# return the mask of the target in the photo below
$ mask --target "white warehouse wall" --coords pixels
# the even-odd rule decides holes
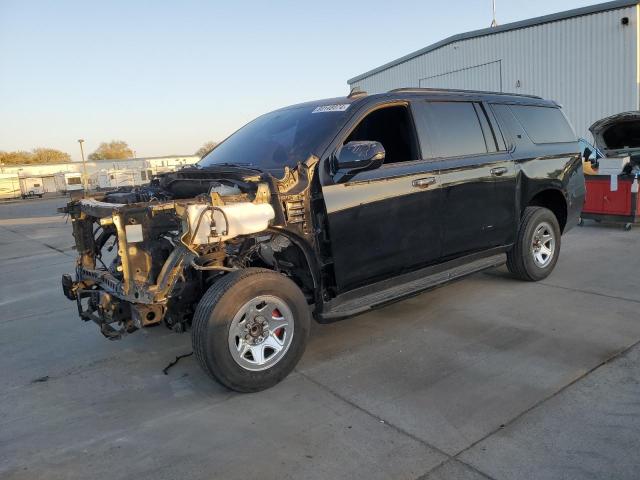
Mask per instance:
[[[638,78],[638,6],[631,6],[453,42],[366,77],[349,82],[352,87],[358,87],[370,93],[382,93],[394,88],[409,87],[461,88],[531,94],[554,100],[561,104],[579,136],[590,138],[588,127],[595,121],[606,116],[624,111],[639,109]],[[620,23],[623,17],[629,17],[629,24],[625,26]]]

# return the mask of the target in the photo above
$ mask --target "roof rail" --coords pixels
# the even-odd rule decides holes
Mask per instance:
[[[482,94],[486,94],[510,96],[516,96],[530,98],[541,99],[543,98],[535,95],[500,92],[473,90],[457,89],[435,88],[411,87],[404,87],[390,90],[386,93],[409,93],[414,92],[418,93],[425,92],[448,92],[459,93]]]

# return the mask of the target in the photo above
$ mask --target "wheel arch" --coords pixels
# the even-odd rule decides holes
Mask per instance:
[[[537,206],[546,208],[553,212],[559,224],[561,232],[564,232],[568,216],[568,207],[566,198],[561,190],[553,188],[550,188],[539,191],[534,195],[523,205],[522,213],[526,207],[533,206]]]
[[[300,259],[305,263],[296,266],[299,271],[309,274],[307,279],[304,275],[293,275],[292,279],[313,293],[315,303],[321,302],[321,285],[318,265],[313,251],[306,240],[300,237],[291,231],[277,227],[269,227],[266,231],[275,235],[280,235],[287,238],[291,243],[291,247],[295,249],[299,254]],[[273,267],[267,267],[268,269],[275,270]]]

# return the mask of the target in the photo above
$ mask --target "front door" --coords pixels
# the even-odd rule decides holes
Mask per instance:
[[[410,110],[406,104],[379,107],[365,115],[344,137],[343,143],[360,140],[379,141],[385,149],[386,154],[383,166],[375,170],[360,172],[347,179],[334,179],[336,183],[322,187],[327,210],[335,275],[338,289],[344,291],[436,262],[441,254],[441,194],[438,185],[438,172],[433,163],[422,158]]]

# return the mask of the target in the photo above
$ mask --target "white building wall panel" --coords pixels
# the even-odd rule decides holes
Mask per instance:
[[[514,93],[531,94],[554,100],[563,105],[565,113],[573,124],[579,136],[589,137],[588,127],[596,120],[615,113],[639,109],[637,61],[638,27],[637,5],[552,22],[459,41],[441,47],[359,80],[351,84],[371,93],[381,93],[394,88],[428,86],[452,88],[484,89],[483,85],[491,85],[488,89]],[[629,24],[625,26],[620,22],[623,17],[629,17]]]
[[[478,65],[476,65],[446,73],[419,79],[419,86],[425,88],[474,89],[472,90],[498,91],[502,91],[501,72],[501,61],[496,61]]]

